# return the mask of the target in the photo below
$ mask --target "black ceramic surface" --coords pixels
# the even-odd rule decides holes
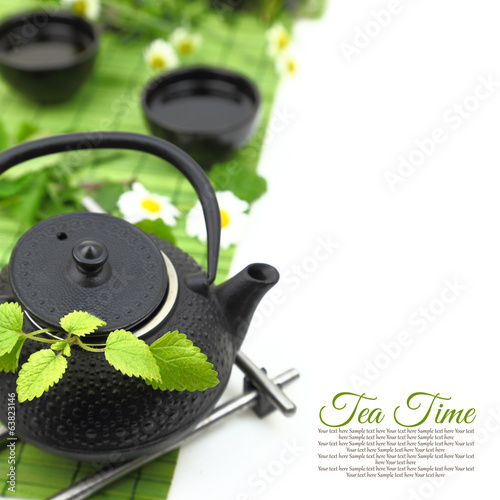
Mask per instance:
[[[205,168],[209,168],[212,164],[226,160],[249,140],[257,125],[260,107],[260,96],[256,86],[242,75],[224,69],[205,67],[192,67],[170,72],[161,76],[150,83],[143,92],[142,101],[143,110],[150,129],[153,134],[168,140],[185,150]]]
[[[10,284],[23,309],[29,310],[32,318],[44,328],[58,328],[60,318],[75,310],[84,310],[107,322],[105,331],[132,328],[152,314],[163,300],[167,289],[167,277],[163,258],[159,250],[143,232],[121,219],[100,214],[76,213],[56,216],[36,225],[21,237],[12,253],[9,266]],[[107,253],[101,265],[92,266],[91,251],[93,246]],[[95,263],[99,260],[96,253]]]
[[[98,38],[92,25],[80,17],[64,13],[35,12],[17,16],[9,19],[0,24],[0,72],[6,81],[15,89],[30,99],[41,104],[55,104],[66,101],[75,95],[91,73],[96,58],[98,46]]]
[[[35,157],[67,150],[92,137],[96,148],[123,148],[148,152],[168,161],[187,177],[200,197],[206,218],[208,239],[206,272],[189,256],[173,245],[141,231],[131,224],[104,214],[73,213],[54,217],[40,223],[22,237],[8,267],[0,272],[0,302],[21,302],[25,315],[25,332],[37,329],[35,317],[47,324],[53,324],[57,316],[67,310],[56,310],[63,299],[66,307],[81,309],[92,306],[101,289],[115,294],[115,301],[100,311],[112,322],[124,320],[113,315],[131,309],[124,325],[150,345],[168,331],[180,330],[205,353],[217,372],[221,384],[204,392],[155,391],[140,379],[123,375],[108,364],[103,353],[91,353],[75,347],[68,361],[68,368],[62,380],[39,398],[18,404],[16,408],[16,435],[43,449],[72,459],[103,462],[119,462],[160,449],[184,437],[212,410],[227,384],[236,355],[241,345],[258,302],[278,280],[279,275],[273,267],[263,264],[253,264],[223,284],[214,286],[220,237],[220,214],[214,191],[205,174],[194,161],[172,144],[154,137],[128,133],[105,132],[69,134],[21,144],[0,154],[0,174],[12,166]],[[153,280],[148,273],[137,281],[140,287],[128,282],[120,289],[109,288],[109,277],[124,275],[151,260],[156,267],[155,273],[162,275],[157,254],[162,255],[169,276],[168,287]],[[0,420],[6,420],[8,394],[15,392],[17,373],[1,373],[0,378]],[[153,312],[155,301],[148,302],[148,310],[130,307],[130,300],[144,293],[144,287],[151,286],[155,300],[161,297],[161,304]],[[21,364],[43,345],[26,339],[20,359]],[[105,342],[106,334],[104,329],[85,338],[92,343]],[[57,296],[54,307],[47,308],[39,301],[50,301]],[[170,291],[175,289],[174,282],[178,285],[172,300]],[[174,270],[167,268],[165,256]]]

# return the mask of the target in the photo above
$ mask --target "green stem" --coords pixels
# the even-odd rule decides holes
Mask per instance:
[[[136,23],[148,26],[162,33],[165,33],[165,28],[168,26],[172,27],[174,24],[164,19],[159,20],[155,17],[138,9],[134,8],[115,0],[103,0],[103,4],[117,11],[125,18]]]
[[[24,334],[26,333],[19,332],[21,336],[34,341],[43,343],[52,344],[59,342],[61,342],[59,340],[43,339],[36,337],[34,337],[29,334]]]
[[[76,342],[81,348],[90,352],[94,352],[98,353],[105,352],[106,350],[106,348],[99,349],[95,348],[91,348],[91,347],[83,343],[78,337],[74,337],[75,340],[76,338]]]
[[[34,337],[41,334],[46,333],[53,333],[55,332],[51,329],[47,328],[47,329],[38,330],[33,332],[31,332],[28,334],[25,335],[31,335],[29,336]]]

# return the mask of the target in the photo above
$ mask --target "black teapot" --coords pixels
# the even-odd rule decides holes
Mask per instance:
[[[188,178],[201,201],[207,228],[207,273],[188,255],[170,243],[145,233],[124,220],[105,214],[79,212],[52,217],[34,226],[21,237],[13,251],[9,265],[0,272],[0,303],[18,302],[24,311],[24,328],[26,333],[47,327],[60,332],[59,318],[75,310],[86,311],[106,321],[107,326],[84,338],[91,345],[104,344],[108,333],[117,329],[129,330],[150,345],[168,331],[179,330],[205,353],[217,372],[220,384],[203,392],[156,391],[140,379],[127,377],[111,367],[103,355],[76,348],[68,361],[68,369],[63,379],[40,398],[16,404],[16,435],[45,450],[73,459],[98,462],[121,461],[156,451],[182,439],[212,410],[227,384],[234,361],[258,302],[279,279],[279,273],[269,265],[253,264],[223,284],[215,286],[220,237],[220,214],[214,191],[206,175],[194,160],[175,146],[158,138],[130,133],[102,132],[55,136],[22,144],[0,154],[0,173],[22,162],[44,155],[87,148],[117,148],[141,151],[155,155],[170,163]],[[7,421],[8,394],[15,392],[17,373],[0,373],[0,420]],[[41,345],[27,339],[19,361],[21,365]]]

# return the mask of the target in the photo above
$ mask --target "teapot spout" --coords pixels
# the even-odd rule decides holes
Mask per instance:
[[[279,273],[273,266],[258,263],[250,265],[233,277],[224,283],[217,286],[215,292],[226,318],[228,324],[235,337],[236,348],[239,349],[248,330],[249,325],[255,311],[259,303],[263,297],[279,280]]]

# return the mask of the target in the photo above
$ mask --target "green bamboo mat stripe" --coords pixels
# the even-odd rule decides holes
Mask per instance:
[[[103,34],[98,62],[94,73],[89,81],[73,101],[62,106],[47,108],[36,106],[16,94],[0,81],[0,118],[12,135],[23,122],[29,121],[41,128],[46,134],[56,134],[68,131],[103,130],[117,130],[147,133],[139,102],[142,87],[152,76],[145,68],[142,55],[146,40],[122,42],[114,34]],[[242,14],[234,24],[228,25],[216,14],[207,17],[199,30],[203,36],[203,44],[198,53],[188,60],[189,64],[219,65],[236,70],[250,77],[258,84],[263,100],[262,121],[259,129],[249,146],[243,149],[233,161],[257,169],[258,156],[254,150],[260,151],[277,83],[275,72],[265,53],[265,27],[250,15]],[[169,196],[185,215],[193,205],[196,198],[191,186],[176,170],[155,158],[140,154],[123,152],[103,165],[95,165],[104,152],[87,153],[83,161],[74,168],[74,175],[77,179],[108,180],[120,180],[136,178],[152,191]],[[8,491],[6,481],[0,482],[0,495],[39,499],[45,499],[97,470],[94,465],[67,460],[46,453],[26,443],[19,443],[16,468],[17,481],[15,494]],[[93,497],[94,499],[139,500],[162,500],[166,498],[174,474],[178,451],[164,457],[119,481]],[[4,266],[8,261],[12,248],[26,229],[0,210],[0,266]],[[205,265],[206,253],[204,245],[186,235],[181,221],[174,231],[178,246],[194,257],[200,264]],[[21,0],[10,5],[0,4],[0,17],[37,5],[34,1]],[[229,271],[234,252],[233,248],[221,252],[218,280],[224,279]],[[0,478],[6,478],[8,468],[6,451],[0,451]],[[23,171],[36,170],[37,166],[29,162],[8,175],[20,175]]]
[[[15,494],[11,494],[7,489],[8,484],[4,482],[1,496],[13,496],[21,498],[48,498],[56,494],[63,489],[97,471],[101,468],[88,463],[75,462],[49,455],[26,443],[19,444],[16,468],[17,481]],[[159,459],[152,464],[130,474],[125,478],[104,489],[91,498],[97,500],[115,499],[120,500],[153,500],[166,498],[174,473],[178,455],[177,450]],[[2,465],[0,471],[7,473],[7,468]],[[2,453],[0,460],[6,462]]]

